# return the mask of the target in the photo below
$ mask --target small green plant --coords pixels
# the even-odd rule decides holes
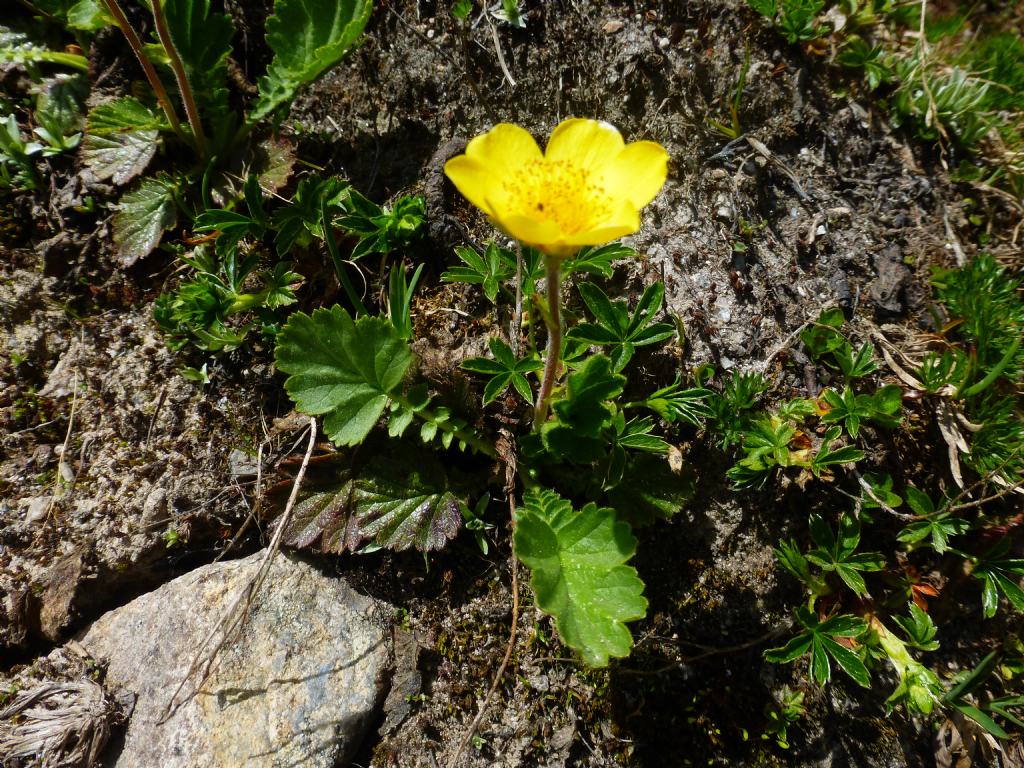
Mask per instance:
[[[651,284],[643,293],[634,312],[630,315],[625,301],[611,301],[601,289],[592,283],[581,283],[578,289],[587,307],[595,319],[595,323],[583,323],[572,328],[567,335],[568,340],[582,342],[611,349],[612,369],[617,372],[622,370],[632,358],[635,348],[665,341],[675,335],[675,327],[667,323],[651,323],[661,308],[665,288],[660,282]]]
[[[794,612],[801,629],[785,646],[765,652],[765,659],[777,663],[787,663],[808,654],[810,655],[810,675],[820,686],[831,680],[832,672],[830,660],[836,663],[838,667],[860,686],[869,687],[870,681],[869,673],[862,660],[844,641],[860,637],[867,632],[868,622],[853,615],[839,615],[820,621],[808,608],[800,607]]]
[[[482,404],[486,405],[497,399],[511,385],[527,403],[533,403],[533,392],[526,375],[539,371],[543,366],[538,355],[533,354],[517,359],[509,346],[497,338],[492,338],[488,344],[494,359],[478,357],[465,359],[462,364],[462,369],[491,377],[484,388]]]
[[[61,6],[52,14],[78,33],[88,35],[107,25],[118,26],[142,68],[152,92],[126,96],[95,106],[88,115],[79,156],[96,178],[122,186],[144,177],[115,204],[113,236],[119,258],[128,266],[149,253],[160,241],[164,231],[177,225],[179,213],[191,218],[198,209],[212,209],[214,200],[227,202],[239,195],[231,176],[245,169],[280,179],[281,167],[290,163],[273,144],[261,143],[269,124],[284,111],[299,91],[339,61],[359,38],[372,10],[370,0],[316,1],[277,0],[267,22],[266,39],[273,56],[247,113],[233,110],[226,69],[235,28],[229,16],[212,8],[209,0],[165,0],[151,5],[156,41],[145,43],[132,27],[117,0],[84,1],[71,8]],[[191,152],[192,164],[144,176],[161,146]],[[53,151],[72,149],[77,142],[52,121],[39,121],[47,148]],[[385,236],[367,247],[392,247],[409,222],[389,222]],[[184,119],[164,82],[168,73],[172,76]],[[51,56],[40,60],[76,65],[81,58],[56,59]],[[40,58],[38,49],[21,46],[22,55]],[[365,209],[367,219],[381,213]]]
[[[461,368],[484,377],[482,401],[489,405],[510,389],[534,407],[531,428],[519,436],[518,473],[524,488],[515,513],[515,554],[529,569],[538,607],[553,617],[561,639],[594,667],[628,654],[633,641],[626,624],[645,615],[644,585],[629,562],[637,544],[631,528],[673,515],[692,491],[692,482],[667,464],[670,446],[651,417],[626,414],[642,408],[663,416],[670,429],[677,423],[700,424],[709,392],[699,387],[688,389],[679,381],[632,402],[624,402],[627,371],[637,347],[667,342],[676,336],[675,325],[657,321],[665,291],[660,282],[646,288],[633,307],[611,299],[593,283],[575,284],[594,323],[580,323],[562,336],[561,279],[578,273],[610,277],[613,261],[634,254],[618,244],[585,247],[504,249],[493,243],[481,254],[467,247],[456,251],[462,265],[444,272],[443,281],[479,285],[490,303],[525,300],[511,315],[526,321],[526,339],[519,324],[510,329],[516,340],[493,336],[489,342],[490,356],[465,359]],[[443,449],[460,448],[494,460],[500,455],[491,432],[475,429],[446,408],[432,405],[431,382],[414,375],[414,359],[405,336],[407,325],[336,307],[292,314],[276,338],[276,366],[289,376],[285,386],[300,412],[322,416],[325,434],[340,448],[378,440],[373,427],[386,423],[391,446],[386,454],[414,450],[403,437],[417,424],[420,441]],[[346,468],[330,487],[304,497],[285,539],[306,546],[317,542],[326,551],[366,551],[366,547],[415,548],[427,553],[444,545],[462,523],[482,533],[484,501],[470,513],[469,498],[486,498],[484,487],[455,483],[449,471],[418,469],[437,461],[426,457],[402,462],[418,471],[400,471],[390,483],[379,458],[357,472]],[[607,129],[592,121],[570,120],[560,130],[592,132],[589,139],[551,139],[549,150],[564,140],[574,153],[585,151],[586,142],[607,138]],[[349,204],[378,231],[395,231],[379,224],[360,201],[327,189],[320,199],[343,207]],[[652,179],[665,175],[663,150],[639,146],[648,155],[641,165]],[[298,238],[318,235],[307,216],[289,216]],[[373,238],[353,220],[342,214],[333,224]],[[548,333],[545,357],[538,355],[536,332],[541,323]],[[567,205],[563,198],[551,198],[551,205]],[[321,216],[321,230],[332,229]],[[557,364],[566,361],[564,377]]]
[[[40,184],[33,156],[41,152],[43,147],[39,142],[27,141],[23,138],[14,115],[9,113],[0,123],[0,188],[27,189],[38,189]]]
[[[421,237],[423,200],[418,197],[399,197],[390,209],[373,204],[340,179],[307,177],[300,181],[294,197],[270,212],[256,176],[249,176],[244,186],[243,200],[245,208],[211,209],[197,215],[194,230],[206,240],[180,259],[190,275],[173,291],[160,295],[154,309],[155,318],[172,346],[179,349],[188,343],[206,351],[234,350],[255,330],[265,336],[274,336],[285,316],[281,310],[296,303],[296,289],[305,279],[285,256],[297,251],[305,252],[322,242],[356,316],[369,314],[360,294],[356,291],[350,275],[357,260],[378,252],[383,258],[394,251],[412,252]],[[387,280],[386,313],[403,340],[413,336],[410,304],[424,266],[420,263],[408,280],[403,260],[392,265]],[[342,230],[356,241],[343,260],[335,229]]]
[[[790,44],[812,41],[826,34],[827,28],[818,23],[818,17],[825,5],[825,0],[747,0],[750,7],[770,21],[780,32]]]
[[[767,709],[766,714],[768,721],[760,737],[765,740],[773,740],[781,749],[789,749],[788,729],[799,722],[807,714],[803,703],[805,696],[804,692],[791,690],[788,686],[784,686],[782,690],[777,704]]]

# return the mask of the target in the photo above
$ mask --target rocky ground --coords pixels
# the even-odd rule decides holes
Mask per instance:
[[[111,193],[87,184],[71,165],[56,168],[50,193],[2,198],[0,291],[0,649],[9,678],[25,691],[39,678],[74,680],[75,664],[102,671],[107,706],[120,712],[107,760],[120,766],[242,765],[244,749],[262,765],[446,765],[454,758],[506,648],[512,605],[506,524],[498,519],[487,556],[465,532],[438,556],[381,553],[335,558],[280,554],[240,633],[229,642],[206,688],[159,728],[160,708],[190,670],[195,646],[210,634],[273,528],[266,510],[240,532],[262,488],[288,477],[278,465],[305,450],[305,420],[292,417],[268,349],[256,346],[216,357],[169,350],[151,318],[153,302],[175,267],[160,251],[126,269],[110,255],[107,213],[70,212],[70,199]],[[844,307],[862,339],[876,323],[915,329],[922,313],[930,264],[953,264],[974,252],[962,189],[950,183],[939,153],[892,130],[878,108],[816,58],[782,43],[740,1],[682,3],[530,3],[524,30],[500,29],[500,45],[514,84],[503,74],[486,24],[462,34],[442,2],[383,2],[375,10],[364,45],[302,96],[283,127],[303,160],[346,178],[375,201],[411,191],[426,194],[433,241],[423,289],[414,305],[422,365],[448,371],[453,393],[466,390],[456,363],[480,348],[474,330],[490,307],[473,294],[438,283],[457,237],[485,242],[492,232],[440,176],[440,166],[473,136],[499,121],[516,122],[540,137],[569,115],[602,118],[628,138],[658,140],[673,157],[669,181],[631,242],[643,258],[619,265],[612,286],[629,296],[656,278],[666,282],[666,310],[683,321],[686,343],[644,359],[650,378],[700,365],[768,373],[785,392],[804,393],[817,385],[793,355],[796,331],[828,305]],[[642,532],[636,564],[647,586],[648,618],[633,625],[635,653],[605,670],[589,670],[557,642],[551,622],[534,609],[521,573],[522,609],[510,669],[458,764],[481,766],[731,765],[920,766],[932,764],[935,750],[929,729],[899,713],[884,715],[883,695],[852,693],[844,682],[807,690],[808,717],[793,731],[789,750],[761,738],[766,711],[783,684],[798,685],[797,670],[764,663],[760,653],[786,631],[797,588],[777,574],[771,549],[792,521],[825,500],[795,487],[735,493],[723,474],[730,461],[696,433],[682,451],[699,476],[695,499],[671,521]],[[708,121],[724,120],[747,54],[741,140],[724,139]],[[254,35],[235,50],[250,79],[266,56]],[[181,373],[208,360],[212,382],[202,387]],[[261,4],[241,3],[239,13],[255,26],[267,11]],[[995,197],[981,200],[996,221],[1013,222]],[[101,36],[93,56],[109,61],[116,42]],[[55,650],[74,637],[89,658]],[[460,309],[467,317],[426,311],[442,304]]]

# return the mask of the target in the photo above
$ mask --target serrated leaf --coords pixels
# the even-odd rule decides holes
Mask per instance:
[[[87,133],[102,136],[136,130],[165,129],[167,124],[162,117],[133,97],[126,97],[97,106],[91,110],[87,119]]]
[[[309,415],[324,415],[324,431],[336,445],[356,445],[362,441],[378,421],[388,403],[390,393],[399,386],[412,360],[412,354],[388,319],[364,316],[354,322],[345,310],[336,305],[329,309],[316,309],[311,316],[300,312],[292,314],[278,337],[275,355],[277,367],[290,375],[285,384],[286,389],[300,411]]]
[[[388,445],[388,456],[378,455],[366,465],[354,469],[346,466],[337,456],[321,460],[316,468],[312,467],[306,485],[312,489],[295,506],[284,540],[288,545],[335,554],[357,551],[364,542],[371,541],[376,547],[400,550],[414,548],[422,552],[440,550],[458,533],[462,525],[465,503],[449,487],[445,469],[434,456],[411,449],[406,443]]]
[[[110,180],[116,185],[124,185],[144,172],[149,163],[155,155],[158,145],[158,132],[154,130],[145,130],[101,136],[90,134],[85,135],[81,148],[81,158],[84,164],[92,170],[97,180]]]
[[[81,149],[81,157],[84,164],[91,169],[98,180],[110,179],[114,184],[123,185],[144,172],[157,151],[159,131],[164,125],[154,112],[134,98],[128,97],[95,107],[88,116],[86,132]]]
[[[625,469],[623,479],[608,492],[608,501],[622,518],[635,527],[651,524],[656,520],[670,518],[677,514],[693,496],[696,488],[696,480],[692,473],[686,472],[678,474],[671,470],[667,461],[660,456],[642,455],[631,459]]]
[[[364,482],[357,485],[356,516],[359,532],[367,538],[372,538],[378,545],[397,550],[413,547],[422,552],[439,550],[456,535],[462,523],[462,502],[449,491],[436,492],[424,491],[419,486],[419,478],[405,485],[379,477],[376,486],[366,487]]]
[[[71,29],[75,29],[87,32],[94,32],[113,24],[114,20],[98,0],[81,0],[70,7],[67,12],[67,26]]]
[[[626,380],[624,376],[612,372],[610,359],[603,355],[593,355],[575,372],[569,375],[565,397],[554,402],[552,407],[561,422],[580,434],[588,436],[596,436],[612,416],[612,410],[606,403],[622,393]]]
[[[299,500],[295,505],[289,525],[283,533],[283,541],[289,546],[305,549],[314,547],[318,550],[329,554],[341,554],[346,551],[355,552],[362,540],[356,530],[355,519],[350,515],[353,483],[349,481],[340,484],[335,488],[314,492]]]
[[[115,212],[112,222],[112,232],[117,255],[122,265],[128,267],[149,254],[159,243],[164,231],[176,225],[177,212],[174,200],[176,185],[166,177],[144,178],[139,187],[126,193],[115,207]]]
[[[220,127],[228,111],[228,92],[226,86],[227,71],[226,62],[231,50],[231,40],[235,32],[230,17],[222,13],[210,13],[210,0],[163,0],[163,7],[171,37],[179,54],[203,121],[215,129]]]
[[[624,622],[640,619],[646,614],[647,601],[642,594],[644,586],[635,569],[625,564],[635,552],[636,540],[627,524],[616,519],[614,510],[589,503],[581,511],[575,511],[570,503],[549,490],[530,491],[526,495],[518,512],[514,537],[517,555],[532,571],[531,580],[539,608],[554,618],[562,641],[580,652],[587,665],[598,667],[607,665],[609,657],[623,657],[629,654],[633,639]]]
[[[280,106],[291,101],[301,87],[311,82],[340,61],[349,48],[356,42],[367,22],[372,9],[371,0],[275,0],[274,13],[266,22],[266,41],[274,54],[266,75],[259,82],[259,97],[248,118],[249,124],[256,124]]]

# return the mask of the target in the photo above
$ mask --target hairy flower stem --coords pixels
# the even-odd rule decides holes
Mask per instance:
[[[196,150],[203,159],[207,159],[207,148],[205,135],[203,130],[197,105],[180,55],[171,36],[163,9],[163,0],[152,0],[152,9],[157,35],[168,56],[171,67],[173,71],[195,141]]]
[[[125,15],[117,0],[103,0],[104,5],[110,13],[124,36],[137,59],[155,93],[157,99],[166,115],[171,128],[185,144],[193,145],[183,130],[167,92],[154,67],[145,54],[141,41]]]
[[[548,334],[545,365],[536,404],[533,427],[536,432],[547,419],[550,398],[560,362],[561,342],[560,293],[560,273],[561,259],[545,255],[545,277],[548,311],[545,316]]]

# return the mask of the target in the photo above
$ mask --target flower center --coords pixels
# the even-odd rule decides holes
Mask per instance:
[[[553,221],[564,234],[574,234],[592,229],[613,214],[613,206],[602,179],[569,161],[538,158],[527,163],[503,183],[504,189],[509,196],[511,205],[523,215],[539,221]]]

